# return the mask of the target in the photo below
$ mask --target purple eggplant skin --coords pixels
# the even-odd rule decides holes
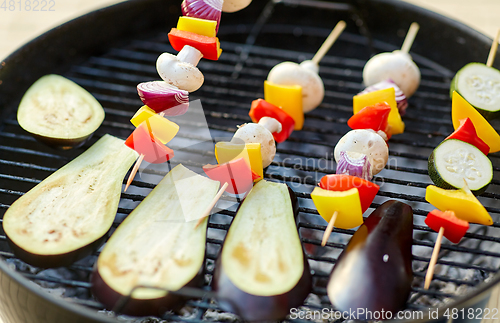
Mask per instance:
[[[413,211],[409,205],[395,200],[391,200],[384,203],[371,213],[364,223],[356,232],[337,261],[331,273],[327,287],[328,295],[334,307],[341,311],[353,311],[359,314],[358,320],[371,320],[368,311],[382,313],[382,311],[394,313],[404,308],[410,293],[413,278],[412,267],[412,251]]]
[[[11,240],[6,233],[6,236],[9,246],[15,255],[21,260],[30,265],[41,268],[52,268],[68,266],[79,260],[84,258],[92,254],[99,249],[99,248],[106,240],[109,234],[109,230],[105,235],[91,243],[76,250],[67,253],[61,254],[48,255],[34,254],[27,251],[18,246]]]
[[[167,293],[164,297],[153,299],[138,299],[130,298],[123,307],[119,313],[131,316],[156,316],[160,317],[166,312],[170,310],[177,311],[181,309],[189,298],[171,293]],[[96,262],[96,264],[91,276],[91,293],[109,310],[113,310],[116,305],[124,295],[119,293],[106,284],[99,273]],[[204,282],[203,265],[196,276],[184,286],[187,287],[196,287],[201,288]]]
[[[30,133],[34,138],[40,142],[54,149],[59,150],[66,150],[78,148],[82,146],[91,139],[94,133],[92,133],[86,136],[78,138],[69,139],[50,137],[39,135],[35,133]]]
[[[271,321],[282,320],[290,313],[290,309],[300,307],[311,291],[312,287],[312,277],[305,252],[304,255],[304,271],[296,286],[289,291],[280,295],[268,296],[258,296],[246,293],[233,284],[225,272],[221,264],[222,249],[216,261],[212,282],[212,288],[217,294],[217,300],[220,308],[225,311],[234,313],[238,315],[245,321]],[[299,207],[297,198],[294,192],[288,187],[295,219],[297,219]]]
[[[221,257],[219,256],[216,262],[212,285],[217,294],[217,298],[220,308],[225,311],[234,313],[238,315],[245,321],[272,321],[283,320],[289,314],[291,309],[301,306],[311,290],[312,286],[312,278],[307,258],[304,253],[304,271],[302,276],[295,287],[288,292],[279,295],[269,296],[258,296],[247,293],[241,290],[233,284],[225,273],[221,263]]]

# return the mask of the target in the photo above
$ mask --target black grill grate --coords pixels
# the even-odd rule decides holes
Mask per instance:
[[[427,175],[427,158],[434,147],[453,131],[450,116],[449,83],[452,72],[421,56],[413,55],[422,72],[422,85],[411,101],[405,120],[407,131],[390,140],[390,163],[374,180],[382,187],[371,208],[376,207],[388,199],[399,199],[414,208],[414,289],[407,309],[425,309],[431,306],[440,306],[478,285],[498,270],[500,261],[499,237],[500,193],[500,153],[490,155],[495,170],[494,179],[487,192],[480,199],[496,222],[490,227],[473,225],[459,245],[444,244],[432,288],[427,291],[423,290],[423,279],[436,235],[422,221],[431,208],[423,198],[426,186],[432,183]],[[266,172],[266,179],[288,183],[298,195],[300,202],[299,232],[314,274],[314,296],[308,299],[305,305],[314,311],[330,305],[325,287],[333,264],[354,231],[336,229],[326,247],[320,247],[321,234],[326,225],[314,208],[309,193],[323,175],[334,173],[333,148],[342,135],[349,130],[345,123],[352,113],[352,98],[361,88],[361,71],[369,55],[364,37],[352,32],[343,34],[322,62],[320,72],[326,87],[325,99],[320,107],[307,115],[304,130],[294,133],[286,142],[279,145],[276,158]],[[104,55],[89,57],[84,63],[72,65],[64,75],[90,91],[105,107],[106,119],[90,143],[78,151],[55,152],[38,143],[20,128],[13,114],[0,125],[0,208],[2,215],[14,200],[85,149],[107,132],[125,139],[134,128],[128,121],[141,105],[135,90],[137,83],[158,78],[155,67],[155,60],[162,51],[175,52],[168,44],[165,30],[140,39],[131,39],[120,47],[110,48]],[[202,60],[199,65],[205,76],[205,85],[192,95],[191,100],[200,99],[212,138],[230,138],[237,125],[249,121],[248,112],[252,100],[263,96],[263,81],[271,67],[284,60],[300,61],[308,58],[330,31],[324,28],[268,23],[282,10],[279,4],[273,14],[265,12],[259,21],[261,25],[222,25],[219,35],[224,52],[218,62]],[[214,163],[213,143],[194,131],[200,124],[181,123],[181,132],[169,146],[181,152],[173,163],[148,167],[135,179],[129,193],[123,193],[114,228],[123,220],[175,163],[180,162],[200,172],[202,164]],[[103,306],[91,299],[89,277],[97,253],[84,261],[61,270],[73,273],[71,280],[58,273],[40,275],[37,270],[21,264],[10,251],[2,231],[0,238],[0,254],[10,262],[27,278],[49,288],[78,288],[79,292],[67,300],[99,311]],[[214,262],[235,211],[235,205],[211,217],[207,241],[206,284],[204,290],[208,292]],[[217,320],[217,316],[206,314],[220,309],[208,299],[190,301],[188,305],[196,309],[191,316],[183,317],[168,313],[163,319],[191,322]],[[378,40],[372,40],[376,51],[394,50],[398,48]],[[234,203],[234,199],[223,195],[223,203]]]

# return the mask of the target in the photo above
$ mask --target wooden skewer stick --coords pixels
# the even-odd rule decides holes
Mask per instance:
[[[127,180],[127,181],[126,185],[124,191],[125,193],[132,182],[136,175],[137,171],[138,171],[141,164],[144,159],[144,154],[141,154],[139,158],[137,159],[131,172]],[[158,115],[161,117],[165,116],[164,115],[164,112],[162,112]]]
[[[346,25],[345,21],[340,20],[337,24],[316,53],[312,60],[314,63],[319,64],[319,63],[329,50],[343,31],[345,29]]]
[[[325,246],[331,234],[334,227],[334,225],[338,215],[338,213],[336,210],[333,214],[323,235],[321,246]]]
[[[402,46],[401,51],[408,54],[413,44],[415,38],[418,32],[420,27],[418,23],[414,22],[413,22],[410,27],[404,41]]]
[[[141,154],[134,165],[134,166],[127,180],[126,186],[125,187],[124,191],[125,193],[132,182],[143,160],[145,156],[144,154]]]
[[[435,267],[440,249],[442,240],[444,233],[444,227],[441,227],[438,234],[433,251],[429,265],[425,278],[425,279],[424,289],[427,290],[429,288],[434,272]]]
[[[500,29],[498,29],[496,36],[494,40],[491,48],[489,53],[486,65],[489,67],[492,67],[493,63],[494,62],[498,47],[500,38]]]
[[[199,219],[195,226],[195,230],[197,228],[210,213],[213,208],[224,192],[228,186],[229,185],[227,181],[220,189],[201,217]]]

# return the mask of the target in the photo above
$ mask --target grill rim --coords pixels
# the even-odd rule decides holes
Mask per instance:
[[[17,65],[32,49],[37,53],[42,44],[53,39],[61,38],[61,34],[67,33],[78,32],[82,27],[89,26],[96,21],[103,20],[116,15],[126,13],[130,16],[141,16],[136,7],[146,10],[152,7],[162,7],[162,1],[156,0],[130,0],[91,12],[52,29],[27,43],[10,55],[4,61],[6,66]],[[476,58],[488,52],[491,42],[490,38],[471,28],[459,22],[431,11],[404,2],[391,0],[373,0],[370,5],[377,6],[377,4],[388,5],[408,14],[435,21],[444,24],[450,29],[454,28],[459,32],[482,46],[468,46],[476,48],[470,54]],[[10,268],[4,258],[0,256],[0,276],[6,275],[28,291],[49,302],[73,313],[96,322],[118,322],[117,320],[104,316],[89,308],[75,304],[52,295],[36,287],[20,273]],[[479,283],[473,292],[461,297],[457,296],[454,302],[447,306],[439,307],[441,313],[447,309],[456,308],[464,308],[478,303],[486,299],[494,286],[500,282],[500,273],[496,273],[490,281]],[[10,70],[0,67],[0,76],[10,79],[16,80],[16,82],[10,82],[8,86],[0,87],[0,106],[15,106],[15,100],[3,99],[8,97],[6,88],[15,88],[19,93],[19,86],[27,88],[37,78],[45,66],[44,64],[37,72],[26,73],[27,77],[12,77]],[[130,39],[138,29],[157,28],[158,24],[165,25],[166,21],[161,22],[151,19],[147,27],[140,25],[134,25],[120,31],[124,39]],[[392,322],[430,322],[429,312],[424,312],[424,318],[420,320],[392,320]],[[106,43],[105,48],[110,46],[103,40],[96,40],[91,46],[94,51],[101,45]],[[8,109],[3,109],[2,117],[13,112]],[[82,58],[77,55],[67,60],[75,64],[73,60]],[[89,54],[86,47],[85,54],[80,56],[88,58]],[[53,64],[50,68],[52,72],[56,72],[53,67],[58,65],[51,62]],[[500,64],[499,59],[494,66],[498,68]],[[364,0],[353,1],[365,4]],[[1,123],[0,130],[2,130],[5,123]],[[127,18],[120,21],[128,21]]]

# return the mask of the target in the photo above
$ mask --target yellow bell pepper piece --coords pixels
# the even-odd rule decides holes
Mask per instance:
[[[152,109],[145,105],[138,110],[135,114],[130,121],[137,128],[141,123],[146,122],[148,130],[158,139],[164,144],[168,143],[170,141],[175,137],[179,130],[179,126],[175,123],[159,115]]]
[[[179,30],[187,31],[195,33],[201,35],[209,37],[216,37],[216,31],[217,21],[191,17],[181,16],[178,21],[177,28]]]
[[[469,222],[487,225],[492,225],[493,221],[491,217],[484,207],[472,193],[463,189],[457,190],[448,190],[437,187],[433,185],[429,185],[426,190],[425,199],[431,204],[440,210],[445,211],[449,210],[454,211],[456,216],[461,219]]]
[[[362,109],[368,106],[371,106],[378,103],[386,101],[391,108],[388,118],[388,124],[390,125],[392,134],[400,134],[404,132],[405,125],[400,116],[395,97],[395,89],[391,87],[391,88],[384,89],[363,94],[354,96],[353,99],[353,113],[356,114]]]
[[[260,143],[244,143],[218,142],[215,146],[215,155],[218,163],[223,164],[228,162],[239,158],[243,158],[253,171],[261,177],[255,181],[257,182],[263,178],[263,168],[261,152],[261,147]]]
[[[302,104],[302,87],[298,85],[282,85],[269,82],[266,80],[264,83],[264,97],[266,101],[279,107],[285,111],[295,122],[294,130],[301,130],[304,123],[304,116]]]
[[[332,191],[323,189],[319,187],[316,187],[311,194],[311,197],[320,215],[328,222],[329,222],[334,212],[338,212],[337,218],[335,221],[334,226],[342,229],[350,229],[358,226],[363,223],[362,211],[358,188],[353,188],[346,191]]]
[[[460,125],[459,119],[470,118],[475,127],[478,137],[482,139],[490,148],[489,154],[500,151],[500,136],[497,132],[479,112],[458,93],[454,90],[452,97],[452,120],[455,131]]]

